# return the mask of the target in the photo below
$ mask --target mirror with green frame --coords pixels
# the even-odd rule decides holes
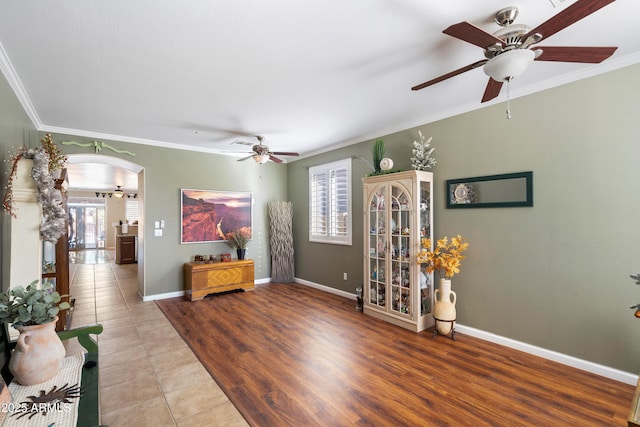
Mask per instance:
[[[475,208],[498,207],[533,207],[533,171],[513,173],[446,180],[446,208]]]

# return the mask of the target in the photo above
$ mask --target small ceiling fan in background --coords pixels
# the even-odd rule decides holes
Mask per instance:
[[[299,153],[293,152],[286,152],[270,151],[269,147],[263,144],[264,137],[260,135],[256,135],[259,144],[238,140],[233,142],[233,144],[237,144],[251,146],[252,150],[249,156],[237,160],[242,161],[253,158],[256,163],[263,164],[270,160],[276,163],[282,163],[283,160],[275,156],[299,156]]]
[[[421,89],[482,66],[485,73],[490,77],[481,102],[486,102],[498,96],[504,82],[508,82],[522,74],[533,60],[546,61],[587,63],[599,63],[611,56],[618,47],[580,47],[532,46],[593,13],[616,0],[579,0],[533,29],[524,24],[513,24],[518,14],[518,8],[513,6],[502,9],[496,13],[495,20],[502,28],[492,34],[466,21],[455,24],[445,29],[443,33],[483,48],[485,59],[476,62],[410,88],[415,91]]]

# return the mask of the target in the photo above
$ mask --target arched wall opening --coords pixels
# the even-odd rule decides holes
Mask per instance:
[[[70,195],[77,193],[90,193],[95,194],[113,191],[117,185],[121,185],[126,192],[135,193],[139,208],[139,217],[137,231],[137,265],[138,293],[142,299],[145,294],[145,261],[144,229],[145,225],[144,216],[144,189],[145,185],[144,174],[144,167],[133,162],[116,157],[100,154],[69,154],[67,162],[67,174],[69,181],[69,189]]]

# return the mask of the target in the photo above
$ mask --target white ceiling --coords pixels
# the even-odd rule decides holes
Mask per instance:
[[[479,103],[488,79],[479,68],[417,92],[410,87],[484,58],[481,48],[441,33],[451,24],[467,20],[491,33],[501,28],[492,20],[496,11],[511,4],[519,6],[520,14],[516,22],[536,26],[576,1],[570,0],[469,0],[443,1],[405,0],[326,0],[322,1],[272,0],[195,1],[149,0],[74,1],[0,0],[0,66],[38,130],[212,152],[245,151],[248,147],[230,144],[237,139],[252,141],[250,135],[262,134],[273,151],[296,151],[307,155],[373,138],[506,100],[506,91],[488,104]],[[620,46],[613,56],[601,64],[534,62],[524,75],[511,82],[511,97],[516,97],[640,62],[640,38],[637,30],[640,1],[618,0],[550,37],[541,44],[552,46]]]

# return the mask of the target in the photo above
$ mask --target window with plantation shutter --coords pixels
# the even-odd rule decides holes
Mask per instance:
[[[125,201],[125,219],[128,221],[139,221],[139,207],[138,200],[126,198]]]
[[[350,245],[352,241],[351,196],[351,158],[313,167],[309,168],[309,240],[315,242]]]

